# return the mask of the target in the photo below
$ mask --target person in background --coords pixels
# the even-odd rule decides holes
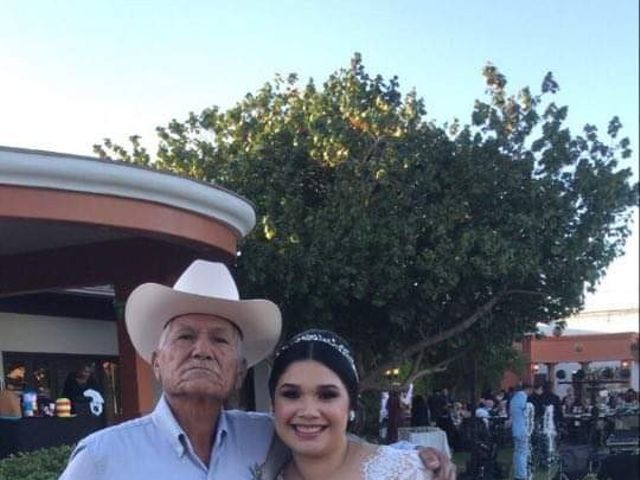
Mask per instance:
[[[70,372],[65,381],[61,396],[72,401],[72,413],[78,413],[79,405],[84,403],[88,403],[90,399],[84,396],[84,392],[89,389],[98,391],[99,389],[96,381],[93,376],[93,365],[89,363],[84,363],[75,372]]]
[[[541,423],[544,412],[543,395],[543,383],[538,383],[534,385],[533,393],[529,396],[528,401],[534,405],[535,418],[536,424]]]
[[[545,408],[550,405],[554,406],[553,416],[555,428],[559,433],[563,420],[562,403],[558,395],[553,392],[553,387],[551,382],[545,382],[543,386],[542,403]]]
[[[444,430],[446,429],[445,423],[447,418],[449,417],[449,395],[448,390],[446,387],[439,390],[435,390],[429,398],[428,400],[428,404],[430,412],[430,418],[432,422],[435,422],[438,427]]]
[[[5,379],[6,388],[15,392],[20,393],[23,391],[26,386],[26,382],[25,378],[26,372],[26,368],[24,364],[20,363],[16,363],[10,367],[9,371],[6,375],[6,381]]]
[[[440,407],[439,406],[438,396],[440,392],[439,390],[433,390],[431,394],[427,398],[427,405],[428,405],[430,421],[435,424],[436,415],[439,415],[439,411]]]
[[[35,370],[33,374],[34,386],[38,394],[51,399],[51,392],[49,386],[49,376],[48,371],[44,367],[40,367]]]
[[[528,397],[533,392],[529,384],[523,383],[513,396],[510,403],[510,414],[512,421],[512,435],[514,443],[513,460],[514,476],[514,480],[527,480],[527,461],[529,446],[528,436],[526,422],[526,406]]]
[[[507,390],[505,397],[506,397],[506,408],[505,406],[507,417],[511,416],[510,415],[510,403],[515,393],[515,389],[513,386],[509,386]]]
[[[406,426],[410,425],[411,419],[411,410],[413,395],[413,384],[410,384],[407,390],[401,391],[399,396],[400,402],[400,412],[401,426]]]
[[[389,396],[389,392],[384,390],[381,394],[380,404],[379,417],[379,423],[381,426],[386,425],[388,418],[387,404]]]
[[[454,426],[457,430],[462,423],[463,420],[470,417],[470,414],[464,405],[460,402],[454,402],[452,409],[451,416]]]
[[[499,401],[494,408],[494,414],[497,418],[498,417],[506,419],[508,416],[508,400],[504,399],[503,399]]]
[[[508,415],[507,411],[508,407],[508,399],[505,390],[500,390],[495,396],[495,401],[494,408],[492,414],[499,417],[507,417]]]
[[[429,413],[426,402],[422,395],[415,395],[412,400],[411,413],[411,426],[416,427],[429,426]]]
[[[573,389],[570,385],[566,391],[566,393],[562,400],[563,414],[569,414],[573,412],[573,409],[576,404],[576,400]]]
[[[491,415],[490,412],[491,408],[490,399],[481,399],[478,403],[475,413],[475,417],[481,419],[487,428],[488,429],[490,425],[489,423],[489,419]]]
[[[430,418],[431,422],[435,422],[436,426],[446,433],[449,444],[453,444],[455,429],[451,416],[453,401],[448,389],[446,386],[434,394],[434,397],[432,402],[433,408],[430,407]]]
[[[636,391],[632,388],[628,388],[628,389],[624,394],[624,403],[629,407],[637,407],[638,405],[638,395]]]

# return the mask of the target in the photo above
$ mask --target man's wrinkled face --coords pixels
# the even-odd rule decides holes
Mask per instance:
[[[212,315],[196,314],[187,314],[175,318],[168,324],[152,357],[152,363],[155,375],[162,385],[164,393],[170,398],[179,397],[195,397],[209,398],[222,402],[236,389],[240,387],[245,369],[245,363],[241,354],[241,337],[236,327],[227,320]]]

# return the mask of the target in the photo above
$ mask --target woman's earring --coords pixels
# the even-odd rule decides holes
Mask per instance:
[[[348,417],[350,422],[351,422],[355,421],[356,417],[356,415],[355,410],[350,410],[349,413],[349,417]]]

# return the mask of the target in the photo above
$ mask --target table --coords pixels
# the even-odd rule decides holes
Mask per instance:
[[[79,415],[75,417],[64,418],[52,417],[35,417],[15,419],[0,419],[0,459],[14,453],[32,451],[37,449],[75,443],[90,433],[105,427],[104,415],[99,417],[91,415]]]
[[[404,440],[416,445],[435,448],[441,451],[451,458],[451,452],[446,433],[442,429],[434,427],[417,427],[409,428],[405,427],[398,429],[399,440]]]

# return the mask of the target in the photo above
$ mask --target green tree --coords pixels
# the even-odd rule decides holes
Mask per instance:
[[[637,203],[637,186],[629,183],[630,171],[617,168],[617,159],[630,155],[628,139],[617,140],[621,124],[616,117],[610,123],[607,142],[600,141],[595,127],[587,125],[579,136],[571,134],[564,124],[568,109],[549,100],[559,87],[549,73],[537,95],[526,88],[511,96],[506,90],[506,78],[491,64],[484,68],[488,100],[475,102],[470,125],[437,125],[427,119],[423,100],[413,91],[403,96],[397,79],[368,75],[357,53],[348,67],[333,73],[319,89],[312,80],[301,86],[296,75],[276,78],[226,111],[213,107],[158,129],[160,146],[154,159],[141,145],[138,137],[131,137],[132,150],[106,142],[95,150],[102,156],[150,166],[221,185],[248,197],[255,205],[260,223],[243,244],[237,274],[244,295],[261,295],[274,300],[283,308],[286,336],[309,326],[332,328],[353,342],[364,372],[363,385],[367,389],[387,388],[384,372],[392,366],[409,364],[403,383],[443,368],[472,348],[479,355],[492,344],[505,345],[540,322],[549,322],[572,314],[582,306],[585,285],[592,289],[611,261],[620,253],[628,234],[629,208]]]

